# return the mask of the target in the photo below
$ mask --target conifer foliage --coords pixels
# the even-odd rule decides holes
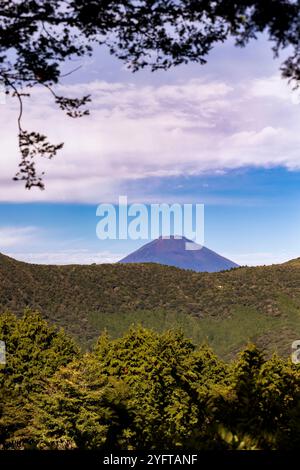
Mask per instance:
[[[283,360],[275,355],[269,359],[254,345],[248,345],[232,363],[226,363],[219,359],[207,345],[196,348],[179,329],[158,333],[140,326],[133,326],[119,339],[110,339],[106,332],[102,334],[91,352],[81,353],[75,343],[64,332],[49,324],[38,313],[27,310],[20,319],[9,313],[0,316],[0,340],[5,341],[7,352],[7,363],[0,366],[0,449],[53,449],[57,450],[76,449],[113,449],[130,450],[182,448],[219,450],[234,449],[298,449],[300,442],[300,369],[288,360]]]

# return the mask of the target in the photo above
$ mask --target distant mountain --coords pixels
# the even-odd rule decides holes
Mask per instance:
[[[145,245],[119,261],[119,263],[158,263],[163,265],[174,266],[183,269],[189,269],[198,272],[215,272],[228,270],[239,266],[232,261],[223,257],[211,250],[205,247],[200,247],[186,238],[175,238],[172,236],[169,238],[161,237]],[[186,244],[190,244],[189,247],[193,249],[186,249]]]

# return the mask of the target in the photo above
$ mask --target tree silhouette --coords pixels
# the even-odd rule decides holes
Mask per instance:
[[[35,131],[28,131],[22,128],[23,96],[30,96],[31,89],[36,86],[46,87],[53,96],[56,103],[69,117],[76,118],[88,114],[87,104],[91,96],[72,98],[56,95],[55,87],[63,77],[61,66],[66,60],[91,54],[95,45],[107,45],[111,54],[124,61],[133,73],[147,66],[153,71],[160,69],[165,70],[182,63],[195,62],[205,65],[209,52],[217,44],[232,36],[237,46],[243,46],[263,32],[269,37],[275,57],[281,50],[290,47],[290,54],[281,67],[283,77],[293,82],[296,88],[300,83],[300,0],[236,0],[126,0],[121,1],[97,0],[0,0],[0,77],[8,94],[17,99],[19,103],[18,130],[21,159],[15,180],[24,180],[28,189],[34,186],[44,188],[42,175],[37,174],[35,162],[37,156],[52,158],[64,144],[50,144],[45,136]]]

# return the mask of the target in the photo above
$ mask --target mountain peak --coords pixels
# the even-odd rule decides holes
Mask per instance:
[[[157,263],[165,265],[174,266],[183,269],[190,269],[199,272],[216,272],[230,269],[238,266],[237,264],[226,258],[203,246],[198,245],[185,237],[173,236],[162,236],[148,243],[126,257],[119,261],[119,263]]]

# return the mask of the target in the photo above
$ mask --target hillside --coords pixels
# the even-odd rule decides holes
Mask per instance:
[[[148,243],[129,255],[122,259],[119,263],[146,263],[150,262],[157,263],[164,265],[173,266],[183,269],[190,269],[199,272],[216,272],[238,267],[238,265],[230,260],[203,246],[200,250],[198,245],[184,237],[179,239],[171,236],[168,238],[161,237]],[[186,249],[186,244],[189,244],[193,249]]]
[[[266,267],[240,268],[218,273],[197,273],[155,264],[137,264],[49,266],[28,264],[0,255],[0,311],[10,310],[18,314],[27,306],[40,310],[45,318],[62,326],[85,346],[91,344],[102,329],[107,328],[111,336],[119,336],[132,323],[140,322],[149,327],[153,327],[160,331],[172,326],[182,326],[188,336],[198,342],[208,341],[220,355],[229,358],[250,339],[270,352],[277,350],[282,354],[289,355],[291,342],[300,337],[300,263],[294,262]]]

